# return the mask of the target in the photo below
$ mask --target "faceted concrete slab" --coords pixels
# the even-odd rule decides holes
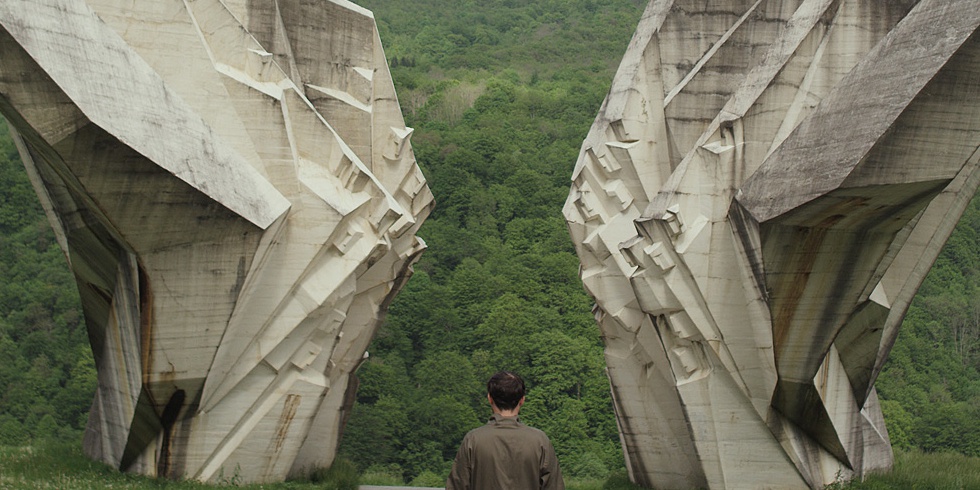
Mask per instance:
[[[582,281],[595,299],[622,439],[632,480],[659,488],[821,488],[839,477],[857,477],[891,465],[892,454],[873,386],[909,303],[980,181],[980,12],[974,2],[945,0],[886,2],[828,0],[699,2],[655,0],[649,4],[579,157],[564,211],[582,263]]]
[[[116,0],[1,0],[0,5],[0,111],[9,122],[27,169],[76,277],[99,373],[99,384],[84,442],[88,454],[125,470],[170,477],[215,480],[236,476],[245,481],[277,481],[332,462],[357,382],[353,375],[393,296],[400,290],[425,245],[414,235],[433,205],[432,197],[415,160],[371,13],[345,0],[226,2],[219,0],[124,2]]]

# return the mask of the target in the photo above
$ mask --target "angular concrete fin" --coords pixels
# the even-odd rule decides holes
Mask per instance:
[[[925,182],[860,189],[860,195],[843,189],[827,195],[774,220],[760,225],[773,324],[775,355],[780,378],[800,381],[810,379],[815,375],[827,350],[871,283],[877,283],[883,270],[882,261],[891,258],[888,254],[896,236],[944,186],[944,182]],[[846,215],[839,212],[845,207],[849,209]],[[811,321],[818,314],[819,322]]]
[[[760,223],[786,213],[841,186],[884,136],[889,137],[898,145],[903,141],[893,134],[895,122],[920,94],[929,99],[922,90],[969,40],[980,24],[980,12],[967,2],[959,2],[942,9],[933,5],[934,0],[921,3],[856,66],[765,162],[760,169],[742,185],[740,201]],[[853,120],[854,114],[861,114],[866,120],[858,130],[840,133],[839,128]],[[888,183],[889,174],[879,175],[878,184]],[[949,175],[936,176],[933,180],[952,178],[956,171]],[[901,80],[901,86],[888,86],[891,80]]]
[[[772,406],[788,419],[794,423],[839,460],[851,467],[851,463],[846,450],[837,433],[830,415],[827,411],[822,398],[816,387],[811,383],[799,383],[780,380],[777,385],[773,395]]]
[[[889,299],[891,310],[884,326],[879,352],[871,374],[871,384],[863,398],[868,397],[873,389],[873,383],[879,374],[898,335],[898,329],[915,294],[954,228],[980,185],[980,148],[978,148],[957,176],[929,205],[917,221],[908,238],[889,268],[882,277],[882,284]]]
[[[132,465],[137,464],[139,458],[151,444],[155,444],[163,428],[154,402],[149,396],[146,390],[142,390],[137,401],[122,457],[119,463],[120,470],[124,471],[131,470]]]
[[[862,407],[873,384],[872,372],[879,352],[885,322],[890,310],[887,305],[874,300],[870,300],[861,304],[846,322],[834,342],[852,387],[855,398]]]
[[[119,36],[113,31],[83,2],[72,2],[63,7],[41,3],[26,9],[17,2],[0,3],[0,22],[37,63],[92,122],[179,178],[260,227],[265,227],[288,208],[289,202],[261,177],[230,148],[212,138],[213,132]],[[156,137],[162,120],[179,121],[183,131],[169,133],[172,137],[165,140]],[[97,93],[90,91],[83,80],[99,79],[109,86]],[[53,24],[73,25],[77,27],[70,31],[48,28]],[[193,163],[204,165],[209,171],[203,172],[192,167]],[[66,49],[45,49],[49,45],[59,45]],[[113,77],[100,76],[106,72],[113,72]]]

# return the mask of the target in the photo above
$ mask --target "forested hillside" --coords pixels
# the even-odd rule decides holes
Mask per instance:
[[[86,422],[95,387],[95,370],[73,278],[68,269],[66,260],[46,220],[4,123],[0,125],[0,413],[0,444],[26,444],[35,439],[54,437],[79,439]]]
[[[393,305],[387,321],[371,349],[371,357],[359,373],[362,381],[357,404],[344,439],[341,452],[362,467],[398,472],[410,480],[425,471],[445,476],[464,432],[484,422],[489,414],[482,383],[495,371],[506,367],[524,374],[529,386],[528,401],[521,418],[551,435],[567,476],[600,476],[623,465],[602,356],[602,346],[587,297],[577,277],[577,261],[561,213],[579,146],[594,118],[646,2],[630,1],[470,2],[373,0],[362,4],[374,11],[409,125],[417,128],[412,143],[438,204],[420,234],[430,244],[411,281]]]
[[[599,478],[623,465],[602,356],[602,344],[577,273],[578,264],[561,213],[579,146],[591,124],[644,7],[642,0],[483,0],[363,0],[358,3],[374,11],[408,125],[417,129],[411,141],[437,201],[436,210],[419,232],[429,245],[413,277],[395,301],[361,371],[358,398],[340,452],[364,470],[397,474],[409,481],[444,477],[463,433],[483,422],[488,414],[482,383],[493,372],[504,367],[524,374],[530,390],[522,419],[546,431],[554,442],[566,475]],[[5,131],[0,136],[0,398],[0,444],[26,444],[44,437],[79,437],[94,387],[94,370],[71,276]],[[958,451],[980,457],[980,203],[974,201],[913,304],[899,340],[878,384],[893,443],[898,447]]]

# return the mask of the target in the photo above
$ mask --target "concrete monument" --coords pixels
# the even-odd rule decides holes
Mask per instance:
[[[0,9],[0,111],[8,121],[31,178],[76,278],[98,371],[98,387],[84,441],[87,454],[123,469],[151,475],[212,480],[273,481],[331,464],[356,385],[352,376],[391,300],[409,276],[425,244],[414,235],[434,203],[409,145],[412,130],[404,125],[372,14],[345,0],[1,0]]]
[[[868,471],[889,468],[893,458],[874,386],[912,297],[980,182],[980,10],[973,0],[735,0],[711,2],[651,0],[578,159],[564,212],[580,258],[583,283],[596,300],[595,312],[606,346],[606,358],[621,437],[632,481],[661,488],[820,488],[837,479],[862,478]]]

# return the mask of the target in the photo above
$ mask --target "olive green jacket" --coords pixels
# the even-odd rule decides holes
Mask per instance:
[[[564,484],[553,446],[545,433],[522,423],[515,417],[504,417],[495,413],[487,424],[466,434],[457,453],[446,486],[447,490],[564,490]]]

